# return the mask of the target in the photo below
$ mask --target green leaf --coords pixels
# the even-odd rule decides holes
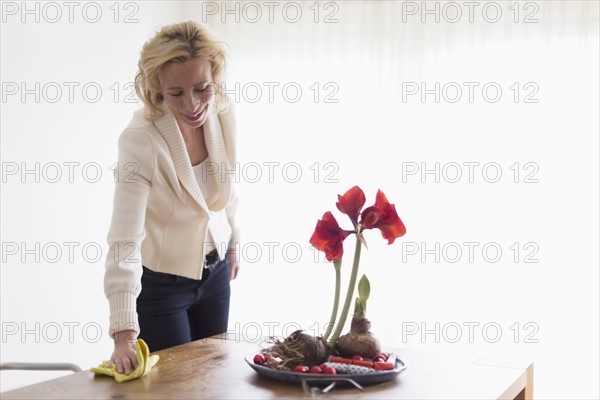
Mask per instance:
[[[360,299],[366,304],[366,302],[368,299],[370,295],[370,284],[368,279],[364,273],[358,284],[358,291]]]
[[[357,297],[355,300],[355,304],[354,313],[356,315],[360,315],[364,317],[366,313],[366,302],[361,299]]]

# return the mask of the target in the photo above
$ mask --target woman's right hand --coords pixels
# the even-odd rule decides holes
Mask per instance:
[[[136,352],[136,347],[137,335],[135,331],[131,330],[124,330],[126,331],[121,331],[114,334],[114,350],[110,360],[116,367],[117,372],[128,375],[129,374],[138,367],[138,362]]]

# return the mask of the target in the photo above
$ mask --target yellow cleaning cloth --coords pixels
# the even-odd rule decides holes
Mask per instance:
[[[152,367],[159,361],[159,355],[149,355],[150,351],[146,343],[142,339],[138,339],[136,343],[136,354],[138,361],[138,367],[128,375],[117,372],[114,364],[109,368],[110,361],[104,361],[97,367],[91,368],[91,371],[97,374],[111,376],[119,383],[144,376],[149,373]]]

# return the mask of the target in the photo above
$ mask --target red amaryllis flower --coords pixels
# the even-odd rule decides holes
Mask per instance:
[[[311,245],[312,245],[319,250],[324,252],[328,261],[339,260],[343,257],[343,240],[352,232],[341,229],[337,221],[330,211],[324,213],[322,219],[318,221],[314,232],[310,240]]]
[[[336,205],[339,211],[349,216],[355,227],[357,225],[360,212],[365,203],[365,196],[363,191],[357,186],[355,186],[350,189],[343,195],[338,195],[338,201]]]
[[[384,238],[388,240],[388,244],[392,244],[397,237],[403,236],[406,232],[406,228],[397,213],[394,205],[389,203],[386,197],[382,191],[378,190],[375,203],[374,205],[364,210],[361,215],[361,225],[368,229],[375,228],[379,228]]]

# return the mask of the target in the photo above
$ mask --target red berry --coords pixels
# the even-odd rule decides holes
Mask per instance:
[[[363,357],[359,355],[354,355],[353,357],[352,355],[352,360],[363,361]]]
[[[303,365],[299,365],[295,367],[294,366],[293,372],[304,373],[308,372],[309,370],[309,368],[307,366]]]
[[[323,370],[318,366],[314,366],[310,368],[310,373],[319,374],[323,373]]]
[[[262,354],[259,353],[254,356],[253,361],[255,364],[262,365],[266,363],[266,357]]]
[[[377,362],[383,362],[387,361],[387,357],[384,357],[381,355],[378,356],[372,361]]]
[[[335,368],[330,366],[326,366],[323,370],[323,373],[326,374],[337,374],[337,372]]]

